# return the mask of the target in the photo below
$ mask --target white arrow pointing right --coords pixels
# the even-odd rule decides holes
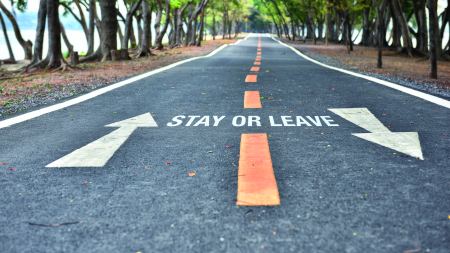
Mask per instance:
[[[387,128],[366,108],[341,108],[339,109],[329,109],[330,111],[351,122],[361,127],[370,132],[371,133],[353,133],[353,135],[365,140],[378,144],[415,158],[423,160],[423,156],[418,133],[416,132],[392,132]]]

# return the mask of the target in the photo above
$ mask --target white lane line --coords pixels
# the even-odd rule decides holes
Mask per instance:
[[[358,73],[331,66],[325,64],[315,60],[305,55],[293,47],[282,42],[276,39],[272,35],[272,39],[280,44],[289,48],[293,51],[298,55],[307,60],[314,63],[326,68],[334,70],[347,74],[374,82],[405,93],[422,99],[430,102],[450,109],[450,101],[416,90],[390,82],[373,77]]]
[[[337,109],[333,108],[328,110],[358,126],[370,132],[371,133],[352,133],[352,135],[370,142],[378,144],[385,147],[424,161],[420,142],[418,132],[392,132],[387,128],[366,108],[341,108]]]
[[[101,95],[124,86],[151,76],[173,68],[186,63],[194,61],[199,59],[208,58],[213,56],[228,46],[227,44],[224,44],[207,55],[205,56],[200,56],[187,59],[151,71],[128,79],[93,91],[84,95],[78,97],[64,102],[53,105],[14,117],[1,121],[0,122],[0,129],[4,128],[38,117],[61,109],[83,102]]]
[[[90,143],[51,163],[46,166],[48,168],[79,167],[103,167],[115,153],[137,128],[142,127],[157,127],[157,124],[150,113],[146,113],[126,120],[107,125],[105,127],[118,127],[120,128]]]

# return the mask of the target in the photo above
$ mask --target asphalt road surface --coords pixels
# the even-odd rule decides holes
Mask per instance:
[[[185,63],[76,104],[0,129],[0,252],[359,252],[450,252],[450,111],[448,107],[380,84],[317,65],[299,56],[291,49],[264,35],[253,35],[210,56]]]

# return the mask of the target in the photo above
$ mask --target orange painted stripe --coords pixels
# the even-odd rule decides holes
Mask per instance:
[[[257,48],[257,51],[260,52],[261,52],[262,49],[261,48]]]
[[[259,66],[260,64],[261,66],[261,62],[259,61],[255,61],[254,64],[255,65]]]
[[[245,82],[248,83],[256,83],[257,81],[257,75],[255,74],[248,74],[246,77]]]
[[[261,56],[257,56],[255,60],[257,61],[261,61]]]
[[[261,52],[257,52],[257,55],[261,56],[262,53]]]
[[[254,67],[251,67],[250,71],[253,72],[259,72],[260,71],[260,67],[256,66],[252,66]]]
[[[249,109],[257,109],[262,108],[262,106],[260,98],[260,92],[258,91],[245,91],[244,98],[244,108]]]
[[[277,185],[274,173],[270,152],[267,134],[263,133],[259,134],[241,134],[240,154],[238,176],[237,205],[246,206],[271,206],[280,205],[280,199]]]

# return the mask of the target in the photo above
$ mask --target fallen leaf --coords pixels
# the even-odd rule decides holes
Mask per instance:
[[[167,165],[171,165],[173,163],[170,161],[165,161],[166,166]]]
[[[190,171],[189,173],[188,171],[188,176],[191,177],[192,177],[196,176],[196,172],[194,171]]]
[[[228,149],[233,147],[233,145],[225,145],[225,149],[226,147]]]
[[[9,163],[1,162],[0,161],[0,166],[3,166],[8,164]]]
[[[7,169],[10,171],[16,171],[16,168],[15,167],[11,167]]]

